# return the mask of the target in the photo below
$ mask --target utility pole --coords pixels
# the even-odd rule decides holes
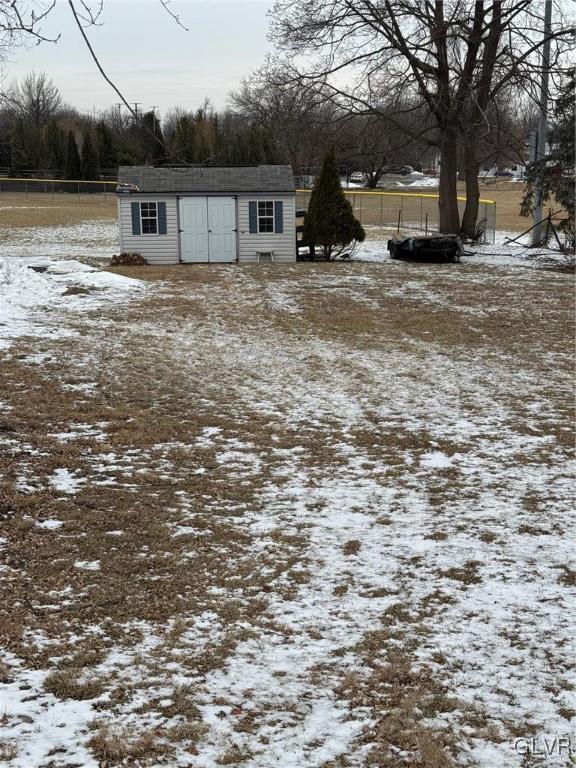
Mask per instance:
[[[151,109],[153,114],[153,130],[155,134],[156,132],[156,110],[158,107],[158,105],[151,105]]]
[[[547,127],[547,118],[549,94],[550,54],[551,42],[550,38],[552,13],[552,0],[546,0],[545,5],[544,30],[544,42],[542,52],[542,64],[537,141],[536,150],[536,160],[540,160],[546,155]],[[532,246],[539,246],[542,241],[542,192],[539,188],[535,194],[535,202],[533,218],[534,227],[532,231]]]
[[[134,103],[134,113],[135,119],[137,122],[138,118],[138,107],[141,106],[141,103]]]

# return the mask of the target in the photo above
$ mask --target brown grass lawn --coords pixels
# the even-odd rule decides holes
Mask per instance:
[[[0,729],[0,749],[25,763],[31,741],[42,744],[42,765],[73,766],[95,758],[100,766],[194,764],[195,755],[212,755],[214,765],[271,765],[293,734],[305,734],[297,765],[352,766],[447,768],[476,744],[503,745],[534,716],[520,692],[528,677],[549,706],[564,712],[569,643],[558,623],[548,655],[540,653],[545,614],[568,601],[569,583],[558,537],[568,536],[562,461],[573,443],[569,377],[573,287],[568,275],[536,270],[394,264],[301,265],[117,269],[149,284],[144,297],[97,313],[47,314],[45,322],[77,334],[59,339],[25,337],[2,354],[0,373],[0,454],[3,578],[0,587],[0,637],[6,655],[1,677],[29,709],[6,709]],[[500,586],[528,580],[548,601],[538,614],[508,612],[504,626],[494,606],[508,599]],[[310,730],[308,716],[324,699],[341,704]],[[90,710],[81,724],[69,722],[73,702]],[[64,469],[78,484],[69,493],[54,480]],[[460,457],[445,467],[425,464],[435,455]],[[535,651],[525,670],[517,664],[521,648]],[[481,650],[495,643],[495,660],[487,667]],[[351,733],[341,742],[333,723]],[[233,664],[247,664],[237,680]]]
[[[115,220],[117,215],[115,194],[100,195],[70,194],[30,194],[7,192],[0,192],[0,226],[15,227],[52,226],[72,224],[80,220]],[[505,230],[521,232],[530,227],[530,221],[519,214],[523,185],[501,180],[481,183],[481,197],[497,201],[497,228]],[[357,198],[356,212],[365,224],[380,224],[380,199],[364,198],[361,206],[359,194]],[[383,222],[395,223],[397,219],[400,197],[383,197]],[[412,201],[404,197],[403,221],[413,220],[419,223],[421,214],[419,200]],[[434,200],[426,202],[423,210],[429,209],[431,224],[436,218]],[[435,195],[435,189],[425,188],[421,192]],[[464,195],[464,186],[459,183],[459,194]]]
[[[96,311],[44,312],[44,324],[69,335],[25,337],[0,353],[0,517],[2,521],[0,637],[6,658],[0,676],[10,695],[0,717],[0,752],[7,765],[51,766],[192,765],[269,766],[293,748],[298,766],[447,768],[457,763],[484,768],[481,749],[488,746],[501,765],[513,765],[512,737],[539,732],[539,702],[562,733],[569,717],[569,579],[563,542],[569,535],[570,478],[563,465],[572,448],[571,352],[573,285],[569,275],[537,269],[354,263],[116,269],[145,281],[149,290],[135,299]]]
[[[96,194],[92,195],[72,193],[68,194],[32,193],[0,192],[0,227],[21,228],[29,228],[49,226],[65,226],[89,220],[115,220],[117,216],[117,203],[115,194]]]

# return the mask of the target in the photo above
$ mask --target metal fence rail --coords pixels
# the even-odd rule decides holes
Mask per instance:
[[[388,232],[392,231],[401,234],[408,234],[412,232],[433,233],[439,230],[438,194],[355,190],[344,190],[344,193],[351,202],[355,215],[363,226],[382,228]],[[496,203],[492,200],[480,199],[479,226],[483,231],[483,242],[495,243],[496,219]],[[297,192],[297,208],[307,208],[312,190],[300,188]],[[461,215],[464,209],[466,198],[458,196],[458,203]]]

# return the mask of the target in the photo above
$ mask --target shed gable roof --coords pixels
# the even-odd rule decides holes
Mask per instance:
[[[253,167],[180,167],[176,168],[145,166],[120,166],[118,173],[118,183],[136,185],[139,191],[145,193],[175,193],[196,192],[200,193],[277,192],[295,192],[295,182],[291,166],[285,165],[264,165]]]

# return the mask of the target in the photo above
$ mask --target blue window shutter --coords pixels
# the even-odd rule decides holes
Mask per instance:
[[[157,204],[158,218],[158,234],[163,235],[167,234],[166,208],[166,202],[160,202]]]
[[[141,235],[140,216],[140,203],[136,202],[131,202],[132,226],[132,235]]]
[[[274,206],[274,229],[275,233],[283,233],[283,201],[275,201]]]
[[[249,232],[252,234],[257,233],[258,229],[257,214],[257,201],[249,201]]]

